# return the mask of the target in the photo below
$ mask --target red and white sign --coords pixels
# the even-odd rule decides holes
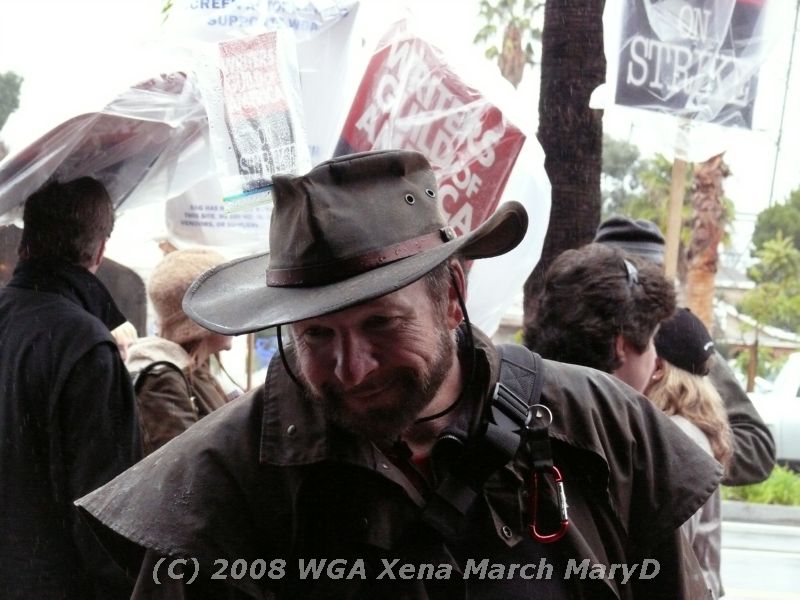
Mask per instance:
[[[407,149],[420,151],[430,160],[437,177],[441,207],[450,224],[461,234],[474,229],[494,212],[526,136],[475,89],[468,86],[442,59],[439,51],[423,40],[405,32],[402,25],[393,29],[383,40],[369,63],[342,131],[335,155],[378,149]]]

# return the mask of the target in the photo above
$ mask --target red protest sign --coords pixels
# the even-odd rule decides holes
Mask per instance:
[[[409,34],[398,27],[385,37],[369,63],[342,131],[335,155],[378,149],[402,149],[417,150],[428,157],[437,176],[441,208],[452,226],[461,234],[475,228],[494,212],[523,142],[525,135],[504,117],[500,110],[485,99],[480,92],[468,86],[443,60],[438,50],[419,38]]]

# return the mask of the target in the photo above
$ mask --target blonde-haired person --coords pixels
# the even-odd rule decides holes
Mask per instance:
[[[147,284],[148,296],[156,313],[158,335],[139,339],[129,347],[126,365],[133,376],[139,409],[144,453],[149,454],[166,443],[203,417],[226,403],[226,394],[211,371],[209,362],[211,356],[231,347],[231,337],[218,334],[201,327],[189,319],[182,309],[182,299],[192,282],[205,271],[225,261],[221,254],[207,249],[188,249],[169,252],[155,268]]]
[[[706,376],[713,358],[714,345],[709,333],[701,321],[689,309],[681,308],[668,320],[663,322],[655,338],[657,358],[652,380],[645,393],[652,402],[662,410],[692,439],[726,468],[733,453],[732,435],[721,397]],[[720,574],[721,520],[721,499],[718,487],[704,505],[681,528],[689,540],[715,600],[723,595]]]

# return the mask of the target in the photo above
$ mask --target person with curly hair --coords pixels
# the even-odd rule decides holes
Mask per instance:
[[[565,251],[555,260],[547,271],[535,321],[529,325],[525,337],[526,345],[548,359],[591,367],[614,375],[641,393],[648,383],[655,367],[655,351],[653,339],[659,323],[670,316],[675,308],[675,296],[672,284],[662,275],[657,267],[640,258],[626,255],[622,250],[601,244],[589,244],[579,249]]]
[[[708,376],[710,381],[721,397],[733,437],[733,455],[725,473],[723,484],[733,486],[754,484],[765,480],[771,474],[776,458],[775,443],[768,428],[722,356],[716,351]],[[658,226],[650,221],[615,215],[600,224],[595,235],[594,242],[619,248],[628,254],[642,258],[662,269],[664,261],[665,240]]]

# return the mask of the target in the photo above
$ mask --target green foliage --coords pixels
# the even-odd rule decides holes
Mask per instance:
[[[621,183],[625,182],[626,178],[632,176],[635,166],[640,158],[640,152],[637,146],[628,142],[616,139],[604,133],[602,144],[602,172],[608,177]]]
[[[755,249],[760,250],[765,243],[776,238],[780,232],[783,237],[791,239],[795,248],[800,248],[800,188],[793,190],[784,204],[775,205],[759,213],[753,233],[752,242]]]
[[[638,219],[645,219],[655,222],[664,233],[667,228],[668,208],[671,191],[672,171],[673,163],[662,155],[658,154],[650,158],[641,158],[637,147],[627,142],[603,135],[602,183],[602,193],[603,199],[602,218],[606,219],[616,214]],[[688,245],[691,234],[690,225],[693,211],[691,202],[693,175],[690,167],[685,174],[682,214],[681,240],[684,245]],[[729,241],[729,229],[735,213],[735,208],[731,200],[725,197],[722,199],[725,213],[726,231],[724,243]]]
[[[663,232],[666,228],[667,208],[670,195],[672,163],[660,154],[650,158],[641,158],[638,148],[632,144],[603,135],[602,175],[603,215],[604,219],[616,214],[652,220],[658,224]],[[690,199],[691,178],[687,172],[684,199]]]
[[[0,74],[0,131],[6,122],[9,115],[15,111],[19,105],[18,101],[19,97],[20,88],[23,81],[22,77],[11,71]]]
[[[756,253],[759,262],[748,271],[748,276],[757,283],[772,282],[785,282],[793,279],[797,279],[800,274],[800,252],[791,238],[784,238],[782,232],[778,231],[775,239],[766,241]]]
[[[756,252],[757,264],[748,271],[748,276],[756,282],[756,287],[745,294],[738,306],[739,310],[753,317],[760,325],[769,325],[800,333],[800,252],[790,238],[784,238],[779,230],[776,238],[765,242],[760,250]]]
[[[539,25],[543,8],[545,4],[544,0],[481,0],[479,7],[479,15],[485,24],[478,30],[472,42],[477,45],[488,45],[485,51],[485,56],[490,59],[498,57],[502,51],[502,37],[506,30],[510,26],[516,27],[522,34],[523,47],[527,64],[534,64],[535,53],[533,43],[541,41],[542,31]]]
[[[800,476],[787,468],[777,465],[773,470],[768,479],[761,483],[752,485],[731,487],[722,486],[722,498],[728,500],[734,500],[755,503],[781,505],[800,506]]]
[[[757,369],[756,375],[773,382],[788,358],[786,354],[776,354],[774,349],[759,345],[757,349],[757,357],[756,361]],[[750,358],[750,351],[742,351],[735,358],[735,368],[742,373],[746,373],[748,369]]]

